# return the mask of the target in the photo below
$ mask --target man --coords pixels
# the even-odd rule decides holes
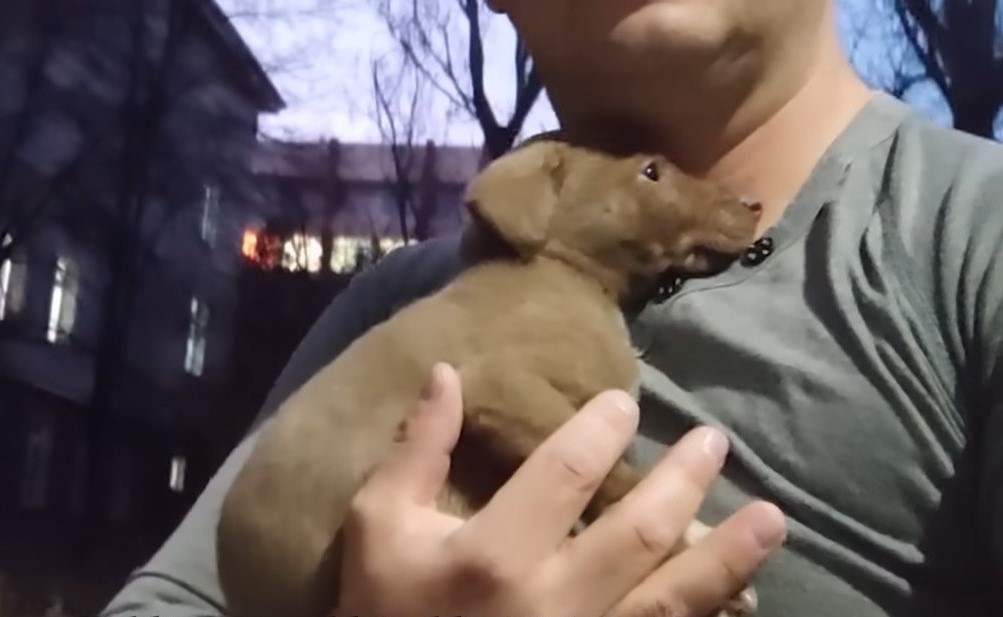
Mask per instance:
[[[776,503],[786,515],[787,541],[756,573],[762,616],[1000,615],[1003,605],[996,590],[1003,579],[1003,246],[1003,151],[997,145],[932,125],[887,95],[871,93],[853,72],[839,46],[832,0],[494,0],[494,8],[508,14],[534,55],[563,128],[572,133],[611,124],[657,148],[687,169],[765,203],[762,241],[742,261],[714,278],[689,282],[665,302],[648,306],[631,324],[645,379],[638,445],[649,463],[696,424],[717,426],[727,432],[732,448],[722,475],[711,485],[700,516],[713,524],[755,498]],[[398,252],[340,296],[307,337],[265,405],[264,415],[355,337],[408,300],[440,287],[460,267],[448,240]],[[113,601],[110,615],[200,615],[221,613],[213,563],[213,525],[222,494],[246,454],[249,442],[237,449],[172,538]],[[737,580],[756,567],[781,533],[767,507],[731,516],[707,560]],[[700,615],[713,593],[678,566],[659,581],[673,593],[649,599],[666,614]],[[401,606],[375,602],[391,583],[418,580],[402,559],[397,582],[345,571],[360,591],[346,608]],[[715,476],[708,463],[679,463],[696,451],[689,436],[658,469],[691,470],[694,486]],[[740,529],[773,533],[760,554],[742,549]],[[544,520],[555,507],[538,500],[535,510],[514,510],[519,517]],[[359,516],[373,516],[385,488],[373,490]],[[372,557],[363,550],[348,560],[371,574]],[[418,443],[448,445],[448,427]],[[582,424],[574,435],[602,439]],[[505,503],[498,502],[491,516],[505,518]]]

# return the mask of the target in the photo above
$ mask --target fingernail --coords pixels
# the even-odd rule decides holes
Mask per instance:
[[[777,547],[786,539],[786,523],[785,518],[781,510],[775,505],[768,503],[764,503],[762,507],[768,511],[764,515],[756,518],[756,523],[751,530],[758,545],[765,550],[769,550]]]
[[[636,418],[639,412],[637,403],[628,393],[618,390],[608,392],[608,400],[612,407],[617,411],[632,418]]]
[[[705,453],[708,457],[717,462],[723,462],[726,457],[729,450],[729,442],[727,436],[721,431],[711,427],[703,427],[704,434],[702,441],[702,445]]]
[[[440,364],[435,364],[432,369],[429,377],[422,388],[421,395],[422,400],[429,401],[437,398],[441,389],[441,383],[443,376],[443,366]]]

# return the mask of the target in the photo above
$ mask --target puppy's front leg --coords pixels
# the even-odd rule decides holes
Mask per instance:
[[[575,405],[545,379],[509,363],[481,361],[460,368],[465,409],[463,435],[454,453],[454,464],[451,468],[451,482],[475,504],[482,507],[539,445],[578,411]],[[582,519],[587,523],[591,522],[633,489],[644,476],[640,471],[621,460],[615,465],[586,508]],[[739,617],[754,613],[758,603],[754,588],[746,587],[723,607],[717,617]],[[672,554],[693,546],[709,532],[710,528],[695,519],[689,526]]]
[[[599,490],[583,517],[587,522],[591,522],[607,508],[621,499],[634,488],[641,478],[641,474],[634,468],[621,462],[611,472]],[[727,602],[718,612],[717,617],[741,617],[754,614],[758,606],[758,598],[753,586],[747,586]],[[695,518],[689,525],[669,556],[675,555],[695,545],[711,531],[710,527]]]
[[[544,440],[557,430],[578,411],[574,403],[546,379],[528,370],[519,368],[518,360],[499,355],[479,359],[459,369],[462,382],[464,405],[463,437],[454,457],[462,458],[463,465],[454,466],[461,475],[466,470],[470,478],[456,478],[464,491],[477,489],[470,484],[478,483],[489,486],[490,493],[480,496],[483,504],[500,487]],[[616,464],[596,492],[583,514],[584,522],[592,522],[606,509],[624,497],[643,477],[641,473],[621,459]],[[468,472],[477,469],[477,475]]]
[[[462,382],[464,417],[461,437],[453,454],[454,463],[451,467],[451,481],[470,501],[476,508],[482,507],[541,443],[577,411],[568,399],[541,377],[520,367],[519,362],[508,362],[501,358],[482,358],[459,367],[458,371]]]
[[[484,504],[544,440],[558,429],[577,412],[576,404],[543,377],[519,368],[517,362],[506,362],[502,357],[478,360],[460,369],[465,409],[464,436],[458,449],[464,464],[456,466],[458,474],[463,475],[465,469],[468,476],[455,479],[465,492],[477,489],[471,484],[480,483],[490,487],[490,493],[480,496]],[[603,511],[626,495],[642,478],[643,474],[620,459],[600,486],[583,514],[584,522],[591,522]],[[469,473],[474,468],[477,474]]]

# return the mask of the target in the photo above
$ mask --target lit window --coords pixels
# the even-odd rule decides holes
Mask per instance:
[[[403,247],[405,243],[403,239],[393,238],[381,238],[379,241],[379,245],[381,254],[385,255],[398,248]]]
[[[371,253],[371,244],[369,238],[346,236],[340,236],[333,239],[330,267],[332,271],[339,273],[351,272],[359,266],[361,261],[370,257]]]
[[[186,372],[196,376],[201,376],[203,372],[206,349],[206,332],[209,318],[207,305],[196,297],[192,297],[190,308],[190,317],[189,330],[187,338],[184,366]]]
[[[46,340],[52,343],[59,343],[66,342],[72,332],[75,323],[77,294],[78,289],[76,272],[68,258],[60,257],[57,261],[50,300],[49,313],[46,334]]]
[[[6,317],[7,311],[8,300],[11,290],[12,268],[12,263],[8,258],[0,266],[0,321]]]
[[[243,256],[247,259],[253,261],[259,261],[259,232],[249,229],[244,232],[242,240],[242,247],[241,251]]]
[[[19,313],[23,307],[25,288],[25,264],[12,261],[8,258],[0,266],[0,320]]]
[[[211,184],[206,184],[204,188],[202,207],[202,215],[200,229],[202,239],[211,246],[214,246],[217,235],[218,222],[220,203],[220,191],[218,186]]]
[[[181,493],[184,491],[186,466],[186,458],[182,456],[173,456],[170,465],[169,486],[173,492]]]
[[[344,273],[351,272],[380,256],[385,255],[390,252],[405,245],[403,239],[386,237],[380,239],[357,236],[340,236],[333,239],[330,267],[333,272]]]
[[[299,250],[295,244],[286,247],[278,237],[253,228],[247,228],[243,234],[241,244],[241,253],[245,260],[266,270],[270,270],[281,265],[288,264],[291,269],[297,269]],[[290,256],[283,260],[283,249]],[[316,248],[311,250],[317,252]]]
[[[282,268],[288,271],[300,271],[305,269],[310,272],[316,272],[320,271],[323,248],[319,237],[313,235],[295,234],[283,243]]]

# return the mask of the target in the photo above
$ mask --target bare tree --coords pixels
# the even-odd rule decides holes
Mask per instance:
[[[206,88],[212,88],[216,78],[177,70],[178,48],[192,33],[189,13],[194,10],[219,10],[207,0],[138,0],[129,4],[113,0],[86,0],[68,7],[57,0],[41,0],[27,5],[24,40],[0,47],[0,77],[13,77],[8,84],[0,80],[0,87],[15,91],[0,100],[0,263],[11,256],[36,230],[53,225],[70,232],[94,236],[120,224],[135,228],[141,226],[135,217],[142,207],[150,182],[157,191],[166,191],[178,207],[170,209],[171,216],[181,214],[197,200],[173,190],[181,188],[170,178],[215,175],[221,183],[232,179],[240,189],[244,169],[199,147],[208,139],[236,128],[210,117],[182,140],[164,132],[165,125]],[[80,35],[90,30],[127,32],[122,40],[98,41],[93,35]],[[148,237],[134,248],[152,259],[157,237]],[[152,6],[165,6],[162,17],[151,22]],[[113,209],[94,203],[110,198],[118,204]],[[73,87],[62,87],[56,82],[76,80]],[[150,222],[159,230],[167,221]],[[83,79],[95,82],[81,89]],[[165,170],[167,177],[155,177],[160,171]]]
[[[101,270],[85,274],[81,291],[95,307],[96,327],[79,339],[75,332],[68,342],[93,358],[93,384],[84,422],[86,504],[82,527],[97,524],[106,487],[100,471],[113,463],[107,458],[113,423],[110,412],[123,376],[137,372],[129,352],[138,299],[155,291],[177,299],[191,293],[191,280],[165,254],[164,233],[180,221],[192,220],[208,181],[228,192],[235,203],[251,192],[242,149],[234,137],[253,141],[253,124],[232,92],[254,88],[254,84],[221,87],[221,73],[203,62],[212,52],[202,27],[224,20],[213,3],[202,0],[85,0],[70,4],[47,0],[30,4],[22,32],[0,41],[0,78],[11,79],[0,94],[0,261],[15,255],[42,230],[56,234],[101,265]],[[77,557],[87,557],[89,533],[80,532]]]
[[[331,63],[343,61],[343,55],[335,46],[341,38],[344,25],[343,16],[363,9],[370,10],[365,0],[216,0],[228,18],[241,32],[255,52],[257,58],[269,76],[283,91],[283,95],[292,107],[308,109],[322,102],[340,99],[339,93],[330,85]],[[305,135],[301,129],[270,126],[266,123],[260,130],[263,136],[291,140],[308,140],[313,138],[308,129]]]
[[[100,321],[94,358],[94,382],[85,432],[87,449],[86,494],[94,503],[87,504],[83,525],[95,526],[99,515],[96,505],[105,493],[100,471],[113,463],[107,459],[113,432],[110,414],[117,386],[127,364],[127,348],[140,283],[154,265],[156,240],[148,234],[151,227],[165,222],[150,220],[149,200],[154,192],[163,197],[171,175],[196,176],[189,165],[209,162],[204,157],[192,158],[194,153],[183,140],[172,139],[165,130],[173,106],[200,84],[191,83],[177,71],[181,58],[180,50],[192,28],[192,5],[176,1],[167,3],[165,12],[161,14],[153,0],[133,0],[127,9],[107,17],[126,27],[129,38],[118,59],[125,71],[125,85],[121,102],[117,107],[118,137],[115,141],[119,171],[113,182],[111,216],[106,219],[103,243],[107,251],[108,281],[102,300]],[[78,547],[78,558],[84,559],[90,553],[86,534],[81,534],[82,546]],[[179,207],[167,212],[168,217],[176,215]]]
[[[417,217],[415,198],[415,177],[418,170],[419,153],[416,142],[419,138],[423,97],[423,83],[412,65],[394,63],[389,59],[384,57],[373,60],[371,67],[371,76],[376,119],[382,142],[389,147],[392,171],[392,188],[402,240],[409,242],[411,238],[408,221],[409,215]]]
[[[484,37],[485,17],[481,0],[449,0],[378,0],[377,9],[397,45],[401,61],[412,66],[431,88],[447,100],[454,111],[458,111],[477,121],[483,131],[485,151],[489,158],[496,158],[510,149],[521,131],[527,117],[542,92],[542,86],[527,48],[521,38],[517,38],[513,59],[513,84],[515,93],[513,109],[506,119],[501,120],[487,93],[485,78],[485,46]],[[463,27],[457,29],[457,20]],[[465,29],[465,35],[456,36]]]
[[[849,2],[843,4],[844,15],[847,19],[845,32],[848,56],[860,74],[874,87],[884,90],[898,98],[906,98],[914,87],[926,81],[925,73],[907,43],[900,24],[889,14],[890,8],[881,4],[865,4]]]
[[[990,138],[994,136],[994,125],[1003,105],[1003,57],[1000,53],[1003,41],[999,0],[891,0],[893,10],[908,46],[918,62],[924,79],[932,81],[943,94],[952,113],[955,128],[977,135]]]
[[[10,34],[7,52],[0,57],[0,64],[6,64],[13,78],[12,83],[3,85],[9,91],[5,114],[0,115],[0,263],[10,258],[25,238],[37,229],[51,213],[61,196],[77,176],[83,163],[80,153],[86,139],[83,134],[83,110],[70,109],[58,119],[44,106],[48,82],[45,71],[53,59],[56,40],[60,32],[60,21],[52,0],[41,0],[20,15],[35,35],[19,38],[15,32]],[[63,138],[63,149],[42,152],[46,138],[55,134]],[[36,165],[26,164],[25,158],[34,155],[38,160]]]

